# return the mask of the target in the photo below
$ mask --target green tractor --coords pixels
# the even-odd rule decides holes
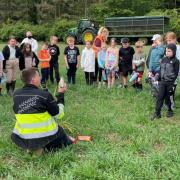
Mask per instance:
[[[73,36],[73,38],[74,36],[77,44],[84,43],[87,41],[93,41],[95,37],[97,34],[99,28],[99,24],[98,26],[97,23],[91,20],[87,19],[81,19],[79,22],[78,27],[69,29],[68,32],[67,36],[66,37],[69,35]]]

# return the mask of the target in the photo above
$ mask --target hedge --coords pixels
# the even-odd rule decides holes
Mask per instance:
[[[64,40],[63,39],[68,29],[76,26],[77,23],[75,21],[71,21],[63,19],[64,20],[59,20],[52,23],[40,25],[34,25],[27,22],[6,23],[1,24],[0,27],[0,41],[7,41],[9,37],[9,36],[13,35],[14,36],[20,41],[25,37],[25,33],[28,31],[30,31],[32,32],[34,37],[39,41],[43,41],[48,40],[51,35],[55,35],[59,37],[60,40]]]

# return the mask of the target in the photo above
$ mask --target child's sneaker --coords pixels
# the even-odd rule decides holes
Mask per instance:
[[[101,87],[101,82],[99,82],[98,85],[98,89],[102,88]]]
[[[121,83],[120,86],[119,84],[117,88],[123,88],[123,85]]]
[[[166,116],[169,117],[167,118],[173,117],[173,111],[168,111]]]
[[[156,119],[160,119],[161,118],[161,114],[154,113],[154,114],[151,118],[152,121]]]

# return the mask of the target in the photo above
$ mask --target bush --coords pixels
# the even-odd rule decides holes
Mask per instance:
[[[21,22],[21,21],[14,23],[11,22],[2,24],[0,28],[0,40],[3,41],[7,41],[9,37],[9,36],[13,35],[14,36],[20,41],[25,37],[25,33],[28,31],[31,31],[36,39],[40,41],[49,40],[50,35],[54,35],[58,36],[61,41],[68,30],[68,29],[76,25],[76,22],[74,21],[68,21],[64,19],[62,20],[57,20],[53,25],[49,23],[49,24],[38,25],[34,25],[26,22]]]
[[[176,33],[177,37],[180,37],[180,15],[178,14],[178,10],[176,9],[166,10],[164,11],[159,9],[158,11],[157,9],[155,10],[155,9],[150,12],[151,13],[146,14],[151,16],[157,15],[168,16],[170,19],[170,31],[172,31]]]
[[[61,20],[57,20],[54,24],[49,33],[49,36],[54,35],[56,35],[59,39],[60,40],[62,41],[66,35],[68,30],[69,29],[73,27],[76,27],[77,25],[78,24],[74,21],[70,21],[65,19]]]

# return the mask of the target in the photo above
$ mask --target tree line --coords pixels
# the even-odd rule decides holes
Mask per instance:
[[[147,14],[151,11],[157,9],[165,10],[169,9],[180,8],[180,1],[174,0],[150,0],[152,1],[146,0],[128,0],[130,1],[124,0],[22,0],[0,0],[0,21],[2,22],[11,21],[9,20],[16,21],[22,20],[37,24],[46,23],[53,20],[61,18],[65,18],[73,20],[79,19],[83,17],[87,17],[101,21],[103,21],[105,17],[114,16],[142,16]]]
[[[127,17],[129,16],[160,15],[164,15],[170,17],[170,30],[174,31],[180,38],[180,1],[178,0],[123,0],[22,0],[0,0],[0,40],[6,40],[9,34],[14,34],[18,37],[21,37],[25,30],[31,27],[34,33],[41,40],[45,38],[47,34],[53,33],[58,35],[62,40],[62,38],[69,27],[74,27],[79,19],[84,18],[89,18],[93,20],[98,21],[100,25],[103,25],[105,17],[123,16]]]

